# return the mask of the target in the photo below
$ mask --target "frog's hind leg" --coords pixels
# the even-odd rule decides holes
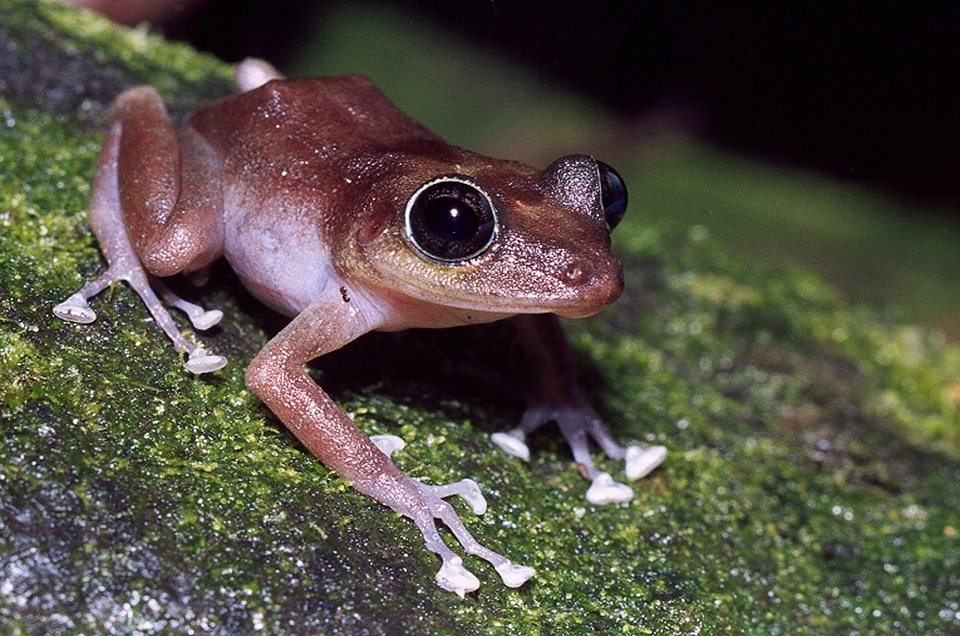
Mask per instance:
[[[175,296],[158,280],[146,272],[129,238],[122,215],[117,179],[117,167],[123,123],[116,117],[112,123],[100,155],[88,216],[109,266],[106,272],[55,307],[52,313],[64,320],[85,324],[94,322],[96,314],[87,301],[113,283],[119,281],[127,281],[139,296],[154,319],[172,341],[177,352],[187,352],[186,368],[193,373],[212,372],[226,365],[226,358],[208,354],[203,348],[189,342],[180,331],[151,286],[151,278],[170,303],[186,311],[192,319],[211,327],[219,319],[218,312],[207,312]]]

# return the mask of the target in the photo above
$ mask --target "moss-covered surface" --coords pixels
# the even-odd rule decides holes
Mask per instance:
[[[569,324],[588,389],[618,437],[666,444],[672,453],[629,505],[595,508],[582,499],[586,486],[549,430],[535,437],[531,463],[506,458],[489,443],[488,434],[514,424],[523,404],[486,381],[517,356],[506,327],[370,336],[318,363],[316,376],[367,431],[399,434],[409,445],[396,459],[408,473],[433,483],[473,476],[486,491],[491,509],[479,519],[457,504],[479,539],[539,572],[519,590],[505,590],[489,566],[468,557],[482,588],[462,601],[433,584],[437,564],[410,523],[360,495],[308,456],[242,385],[243,364],[277,327],[222,268],[212,285],[191,295],[226,312],[223,327],[203,341],[232,362],[213,377],[190,377],[130,290],[120,285],[93,302],[101,318],[89,327],[54,320],[50,308],[103,268],[83,215],[108,101],[122,87],[141,80],[157,84],[177,110],[225,89],[229,68],[141,33],[121,33],[96,18],[52,6],[0,0],[0,327],[0,624],[10,633],[475,633],[956,633],[960,628],[960,352],[923,328],[898,325],[845,303],[810,275],[747,266],[728,257],[700,227],[667,234],[631,215],[616,232],[629,286],[623,299],[594,319]]]

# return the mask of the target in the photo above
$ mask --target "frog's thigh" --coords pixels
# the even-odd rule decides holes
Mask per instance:
[[[143,245],[140,256],[148,270],[160,277],[183,271],[189,272],[203,269],[222,256],[224,243],[222,177],[219,161],[208,144],[196,131],[188,127],[179,132],[181,154],[180,191],[178,199],[166,224]]]
[[[223,242],[220,177],[220,169],[213,151],[190,127],[178,135],[173,128],[163,102],[153,88],[144,86],[129,90],[118,98],[114,116],[121,122],[121,136],[116,168],[118,189],[123,219],[138,255],[148,271],[154,275],[167,276],[183,271],[191,271],[203,268],[221,255]]]

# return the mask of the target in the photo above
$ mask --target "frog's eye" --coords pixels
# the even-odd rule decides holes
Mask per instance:
[[[613,230],[622,219],[626,211],[628,198],[626,185],[621,177],[610,165],[597,161],[599,177],[601,200],[605,220],[609,231]]]
[[[491,198],[476,185],[460,177],[447,176],[429,182],[420,187],[406,204],[405,231],[408,238],[417,249],[430,259],[449,263],[465,261],[480,254],[490,246],[498,229],[498,222]]]

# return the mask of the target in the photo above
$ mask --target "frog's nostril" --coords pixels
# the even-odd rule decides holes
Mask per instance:
[[[560,273],[561,280],[566,284],[570,286],[579,286],[587,282],[592,278],[594,270],[593,266],[589,262],[578,260],[574,260],[567,263]]]
[[[555,310],[557,314],[570,318],[578,318],[592,315],[618,298],[623,289],[622,269],[618,260],[610,258],[599,262],[585,259],[572,259],[561,265],[556,274],[558,282],[564,285],[569,296],[568,300],[569,304]]]

